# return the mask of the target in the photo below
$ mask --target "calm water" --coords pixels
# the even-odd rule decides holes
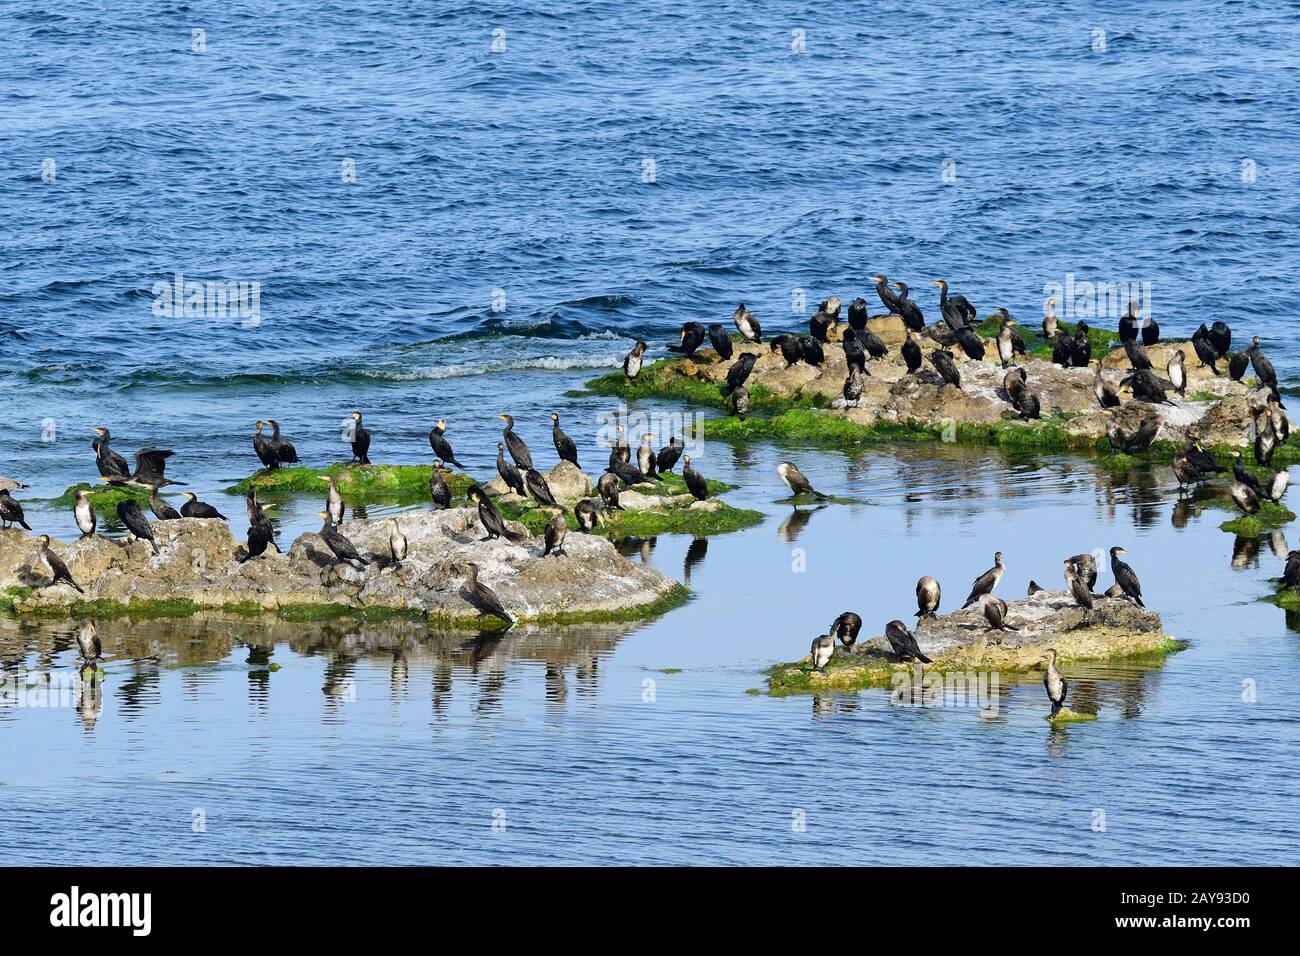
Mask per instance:
[[[108,424],[125,451],[151,444],[177,449],[172,470],[210,501],[253,468],[252,421],[278,417],[309,463],[337,459],[341,416],[360,407],[375,434],[376,461],[427,461],[427,428],[441,415],[471,473],[491,474],[499,412],[512,411],[536,450],[548,449],[545,413],[556,409],[592,461],[597,401],[564,397],[596,370],[615,366],[635,336],[662,344],[684,319],[724,320],[742,298],[771,327],[803,323],[791,299],[869,293],[863,277],[884,269],[934,312],[931,278],[944,276],[979,305],[1036,317],[1048,281],[1150,282],[1153,314],[1172,333],[1221,314],[1243,335],[1261,334],[1284,379],[1294,380],[1293,278],[1300,255],[1294,141],[1300,11],[1294,4],[1180,2],[1033,6],[794,4],[772,14],[745,3],[575,4],[541,14],[516,5],[407,8],[374,3],[186,4],[9,3],[0,12],[0,198],[0,385],[9,402],[0,473],[25,480],[33,526],[68,538],[72,517],[38,502],[94,475],[89,429]],[[1162,469],[1118,487],[1073,460],[1008,461],[991,453],[798,454],[816,484],[862,501],[792,518],[775,482],[776,449],[708,446],[701,470],[745,485],[731,497],[770,514],[761,527],[699,545],[667,536],[640,551],[679,578],[691,549],[693,602],[656,623],[589,633],[520,634],[490,646],[391,629],[213,623],[105,624],[110,643],[160,653],[160,665],[111,664],[98,718],[74,708],[0,711],[0,844],[6,861],[379,862],[498,861],[1271,862],[1296,858],[1294,705],[1300,639],[1260,596],[1281,563],[1269,548],[1236,550],[1211,513],[1175,529],[1171,477]],[[882,694],[777,700],[745,695],[769,661],[797,656],[839,610],[857,608],[874,628],[908,611],[915,577],[935,573],[954,598],[1000,547],[1011,564],[1004,592],[1021,594],[1029,576],[1055,586],[1062,555],[1123,542],[1170,631],[1193,645],[1157,669],[1094,669],[1075,681],[1101,720],[1055,734],[1045,726],[1040,685],[1012,686],[993,721],[970,710],[899,710]],[[259,319],[156,317],[154,286],[179,271],[194,280],[260,282]],[[3,621],[0,648],[9,665],[64,674],[72,665],[65,628]],[[289,537],[313,523],[306,501],[284,518]],[[1241,703],[1243,677],[1257,681],[1258,703]],[[805,549],[808,572],[792,573],[793,547]],[[194,808],[206,811],[206,833],[190,832]]]

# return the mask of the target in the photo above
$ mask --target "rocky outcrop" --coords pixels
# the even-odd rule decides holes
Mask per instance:
[[[986,359],[969,360],[958,346],[951,347],[962,381],[961,389],[942,381],[927,358],[937,345],[924,334],[919,341],[926,358],[918,374],[908,375],[898,347],[905,334],[899,318],[872,319],[868,324],[891,348],[886,358],[869,361],[863,393],[856,405],[846,407],[841,394],[848,367],[839,342],[825,347],[826,363],[818,369],[802,362],[788,368],[780,353],[773,353],[768,346],[738,343],[735,352],[753,352],[758,358],[746,386],[761,386],[777,398],[811,398],[830,406],[830,411],[866,426],[885,423],[939,425],[948,422],[986,426],[1017,417],[1002,386],[1005,371],[997,360],[996,341],[985,337]],[[1165,377],[1167,360],[1177,348],[1184,352],[1188,381],[1185,399],[1170,391],[1170,404],[1157,405],[1133,401],[1128,392],[1121,392],[1124,404],[1115,414],[1118,426],[1130,432],[1147,415],[1156,414],[1161,422],[1160,439],[1181,442],[1196,437],[1209,444],[1248,445],[1252,416],[1265,405],[1267,394],[1200,366],[1190,342],[1172,342],[1148,348],[1156,373]],[[1026,369],[1029,386],[1039,394],[1043,416],[1055,419],[1051,424],[1083,442],[1106,435],[1109,420],[1093,395],[1094,368],[1065,368],[1053,364],[1048,356],[1016,356],[1016,364]],[[715,351],[704,349],[695,358],[670,363],[669,373],[721,385],[731,363],[718,361]],[[1118,389],[1130,369],[1126,353],[1118,348],[1102,356],[1104,379]]]
[[[116,604],[186,601],[202,607],[253,606],[268,610],[300,605],[409,612],[451,625],[474,626],[479,614],[462,592],[467,561],[480,565],[480,580],[495,589],[508,611],[519,620],[576,620],[628,615],[662,604],[676,593],[676,585],[653,569],[623,558],[612,543],[597,536],[569,533],[562,555],[542,556],[543,540],[533,537],[518,544],[500,539],[486,542],[474,508],[461,508],[444,511],[414,511],[399,516],[401,530],[409,542],[409,556],[398,568],[391,565],[388,521],[352,520],[340,528],[362,555],[374,559],[366,568],[337,563],[317,533],[302,534],[283,555],[269,554],[240,564],[246,550],[223,521],[194,518],[152,523],[161,553],[155,556],[148,543],[95,537],[52,544],[86,594],[81,595],[65,584],[48,587],[49,579],[38,560],[36,539],[18,529],[0,530],[0,588],[11,589],[16,611],[73,608],[80,602],[101,601]]]

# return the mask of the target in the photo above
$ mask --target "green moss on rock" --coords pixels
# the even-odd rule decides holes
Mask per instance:
[[[109,514],[115,513],[117,504],[125,500],[133,500],[142,506],[147,505],[149,494],[147,489],[132,486],[112,485],[104,483],[92,484],[83,482],[67,488],[59,497],[49,500],[49,505],[70,508],[75,505],[76,493],[81,490],[88,491],[91,503],[97,512]]]
[[[268,496],[303,494],[325,495],[327,486],[320,476],[334,476],[341,495],[349,505],[377,502],[408,503],[427,501],[429,497],[428,483],[432,473],[432,465],[355,465],[347,463],[336,463],[323,468],[291,467],[260,471],[224,490],[231,495],[246,495],[251,489]],[[463,498],[473,481],[468,475],[453,473],[446,478],[453,498]]]

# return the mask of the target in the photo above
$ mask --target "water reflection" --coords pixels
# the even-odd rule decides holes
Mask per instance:
[[[793,507],[778,528],[778,536],[786,543],[795,543],[814,515],[829,506],[823,505],[807,508]]]
[[[683,585],[690,587],[693,573],[702,563],[707,554],[708,546],[708,539],[704,537],[697,537],[692,540],[685,554],[683,570]]]

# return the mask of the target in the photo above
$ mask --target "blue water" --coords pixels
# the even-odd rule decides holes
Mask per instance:
[[[558,410],[590,458],[600,401],[565,396],[641,337],[660,349],[683,320],[724,321],[742,299],[768,328],[801,325],[821,297],[872,295],[865,278],[881,270],[908,283],[930,313],[939,276],[987,311],[999,305],[1033,321],[1051,281],[1151,282],[1153,316],[1175,335],[1219,316],[1263,340],[1283,379],[1294,381],[1293,284],[1300,250],[1294,127],[1300,115],[1300,7],[1266,3],[914,4],[576,3],[532,13],[522,5],[335,3],[8,3],[0,12],[0,385],[8,403],[0,473],[23,480],[34,526],[68,538],[72,517],[39,502],[94,474],[90,428],[110,425],[122,451],[153,444],[178,450],[171,469],[209,500],[253,469],[252,422],[276,416],[310,463],[340,458],[339,421],[358,407],[374,432],[377,461],[427,461],[427,428],[441,416],[470,472],[491,475],[499,412],[512,411],[535,448],[546,448],[547,411]],[[66,711],[16,712],[0,722],[0,841],[8,861],[58,848],[64,860],[380,862],[385,860],[1038,862],[1049,839],[1056,862],[1271,862],[1300,846],[1294,822],[1296,638],[1277,609],[1254,602],[1281,563],[1269,549],[1237,556],[1212,514],[1175,530],[1168,472],[1118,490],[1080,464],[976,458],[914,462],[800,453],[814,480],[873,503],[807,523],[808,575],[790,575],[789,508],[773,505],[776,449],[709,446],[698,463],[771,516],[759,529],[710,541],[690,605],[648,625],[609,631],[586,659],[580,636],[536,635],[550,650],[505,645],[478,652],[410,636],[409,681],[394,678],[391,649],[370,652],[318,627],[266,636],[282,665],[258,698],[244,633],[138,627],[166,653],[158,673],[110,676],[108,702],[89,731]],[[990,725],[967,713],[900,712],[879,695],[778,701],[744,695],[766,662],[797,656],[844,604],[881,623],[906,611],[915,576],[932,572],[954,589],[984,569],[995,546],[1015,555],[1008,595],[1036,576],[1055,584],[1060,555],[1107,544],[1122,535],[1172,631],[1194,644],[1157,671],[1097,677],[1103,720],[1059,737],[1044,729],[1039,686],[1014,690],[1008,720]],[[260,282],[259,319],[156,317],[154,286],[179,272],[196,281]],[[67,635],[52,625],[8,625],[0,633],[7,661],[67,669]],[[1014,494],[1061,529],[1002,522],[994,507]],[[79,798],[99,800],[108,819],[95,842],[70,823]],[[679,576],[689,540],[663,537],[648,559]],[[354,672],[358,700],[330,709],[330,671]],[[207,843],[181,844],[159,819],[187,834],[198,804],[209,807]],[[863,827],[851,837],[825,829],[848,806],[862,807]],[[929,808],[925,827],[888,819],[891,802]],[[1249,709],[1238,704],[1242,676],[1274,688]],[[1115,810],[1108,836],[1088,828],[1097,798]],[[640,683],[661,667],[659,703],[646,710]],[[306,529],[314,504],[287,515],[284,532]],[[791,807],[807,808],[808,834],[790,832]],[[512,820],[503,840],[488,825],[497,806]]]

